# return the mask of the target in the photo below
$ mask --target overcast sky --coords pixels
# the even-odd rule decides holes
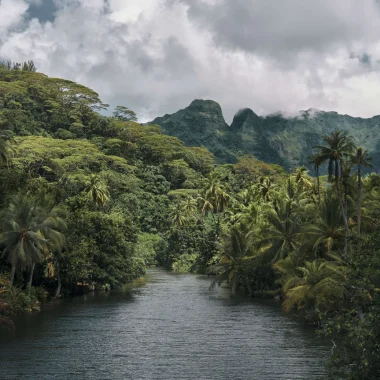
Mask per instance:
[[[39,70],[51,76],[67,78],[89,86],[99,93],[103,101],[114,105],[125,105],[135,110],[141,120],[145,121],[185,107],[195,98],[212,99],[220,103],[227,121],[231,121],[233,115],[239,108],[250,107],[259,115],[280,111],[294,115],[298,110],[312,108],[337,111],[355,116],[369,117],[380,113],[380,5],[378,0],[129,0],[0,0],[0,59],[10,59],[14,61],[33,59]]]

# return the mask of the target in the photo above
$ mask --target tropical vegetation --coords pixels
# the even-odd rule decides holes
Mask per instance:
[[[93,90],[70,81],[46,76],[37,72],[33,63],[18,64],[0,63],[0,324],[12,328],[11,316],[33,310],[46,298],[74,294],[92,289],[105,290],[113,289],[144,275],[146,268],[155,265],[182,272],[204,273],[212,277],[211,288],[218,284],[257,297],[274,297],[281,300],[284,311],[294,311],[334,341],[330,366],[333,376],[350,379],[378,379],[380,357],[379,331],[380,303],[380,241],[377,234],[380,223],[380,176],[375,173],[363,176],[363,168],[371,168],[371,157],[365,149],[357,147],[353,138],[338,130],[324,137],[321,144],[315,145],[306,164],[312,163],[315,176],[311,176],[305,166],[297,167],[289,172],[277,165],[265,163],[249,155],[241,156],[236,163],[215,164],[215,156],[202,146],[187,147],[178,138],[165,135],[159,126],[138,124],[136,114],[125,106],[118,106],[110,117],[97,112],[108,107]]]

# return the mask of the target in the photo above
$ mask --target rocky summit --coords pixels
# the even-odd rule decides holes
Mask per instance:
[[[313,146],[321,144],[323,136],[338,129],[347,133],[354,138],[356,144],[369,150],[373,158],[374,170],[378,171],[380,167],[380,116],[375,116],[371,118],[362,118],[339,114],[335,112],[326,112],[313,109],[302,111],[296,116],[286,117],[279,113],[266,116],[259,116],[247,107],[237,112],[230,126],[225,122],[220,105],[213,100],[194,100],[189,106],[173,114],[157,118],[150,123],[160,125],[165,133],[180,138],[188,146],[204,146],[214,153],[218,161],[222,163],[228,163],[235,162],[239,156],[250,154],[261,160],[281,165],[290,170],[296,166],[303,165],[312,168],[309,159],[313,150]]]

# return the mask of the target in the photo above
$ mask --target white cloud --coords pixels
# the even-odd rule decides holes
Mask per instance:
[[[29,6],[25,1],[21,0],[0,0],[0,43],[5,35],[13,28],[19,25],[22,20],[25,13],[29,7]]]
[[[362,116],[371,116],[378,113],[378,99],[380,84],[380,45],[377,41],[380,19],[378,5],[373,0],[351,1],[276,1],[275,11],[269,7],[270,2],[262,0],[238,0],[231,2],[220,0],[147,0],[61,0],[53,22],[42,23],[35,19],[24,24],[23,29],[17,29],[29,5],[22,0],[1,0],[0,5],[0,29],[4,30],[0,50],[0,58],[22,60],[34,59],[40,71],[52,76],[64,77],[85,84],[99,92],[104,101],[113,105],[128,105],[145,120],[186,107],[194,98],[211,98],[220,103],[228,120],[242,107],[249,107],[261,115],[281,110],[288,114],[296,114],[299,109],[317,108]],[[9,16],[4,17],[4,8]]]

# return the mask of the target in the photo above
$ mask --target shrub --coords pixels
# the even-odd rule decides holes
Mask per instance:
[[[182,254],[172,265],[172,267],[173,271],[178,272],[186,273],[187,272],[191,272],[197,260],[199,255],[194,253],[192,254]]]

